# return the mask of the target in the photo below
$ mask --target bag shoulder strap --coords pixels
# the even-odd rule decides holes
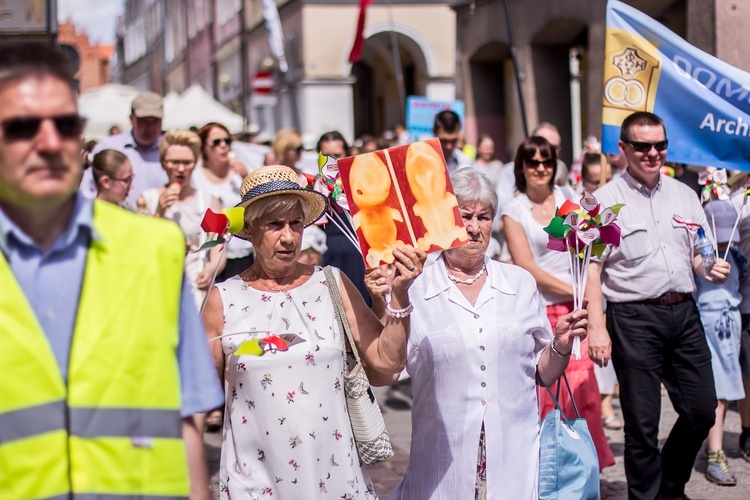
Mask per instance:
[[[338,284],[334,276],[331,266],[327,266],[323,269],[326,280],[327,286],[334,308],[334,313],[341,332],[344,356],[346,357],[347,349],[347,340],[357,364],[362,364],[353,339],[350,326],[345,313]]]
[[[559,378],[557,382],[558,386],[556,391],[557,397],[554,395],[548,386],[544,386],[547,391],[554,404],[556,409],[560,411],[561,415],[566,422],[569,420],[565,414],[559,403],[559,396],[561,380]],[[571,389],[565,373],[563,372],[561,378],[565,383],[576,416],[579,420],[581,417]]]

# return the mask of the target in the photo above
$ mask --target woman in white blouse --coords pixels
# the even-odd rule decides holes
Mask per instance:
[[[573,310],[572,276],[569,267],[569,258],[566,253],[547,249],[548,236],[544,229],[554,217],[556,208],[562,205],[566,199],[561,189],[554,185],[557,163],[556,149],[544,138],[533,136],[524,140],[518,148],[515,160],[514,171],[518,195],[504,207],[503,222],[507,244],[514,263],[528,271],[536,280],[548,318],[553,328],[560,319]],[[586,420],[598,454],[600,469],[614,465],[615,461],[602,427],[601,416],[601,401],[594,371],[594,364],[588,356],[587,344],[584,340],[581,347],[582,359],[573,359],[565,371],[580,413]],[[541,413],[542,419],[550,409],[554,409],[554,404],[546,391],[541,394]],[[567,415],[574,415],[574,409],[566,391],[561,391],[560,403]]]
[[[447,251],[414,282],[409,295],[415,308],[412,314],[412,330],[408,343],[407,370],[413,381],[412,439],[409,466],[404,480],[390,495],[390,499],[458,499],[485,498],[490,491],[495,497],[529,499],[536,498],[539,453],[536,384],[537,375],[544,385],[553,383],[567,366],[574,337],[585,338],[588,323],[586,310],[577,310],[561,318],[553,335],[535,281],[529,273],[519,267],[490,260],[485,257],[497,204],[497,196],[491,182],[482,174],[472,169],[462,169],[453,173],[451,178],[470,241],[464,245]]]

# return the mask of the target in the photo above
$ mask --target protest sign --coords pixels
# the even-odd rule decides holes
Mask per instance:
[[[428,252],[450,248],[465,243],[468,238],[450,181],[438,138],[339,160],[338,165],[353,223],[366,265],[370,267],[393,262],[392,250],[399,246],[410,245]]]

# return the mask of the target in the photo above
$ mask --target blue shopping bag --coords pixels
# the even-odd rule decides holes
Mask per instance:
[[[555,409],[548,412],[544,419],[540,424],[540,454],[538,490],[540,500],[570,500],[575,499],[600,500],[599,467],[598,456],[585,419],[581,418],[569,387],[567,379],[563,373],[563,379],[568,390],[577,418],[571,421],[565,415],[549,387],[545,387],[555,405]],[[561,382],[558,380],[558,397]]]

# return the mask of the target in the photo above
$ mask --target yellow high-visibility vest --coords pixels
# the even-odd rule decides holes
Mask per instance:
[[[89,247],[70,354],[67,385],[63,379],[49,343],[5,258],[0,253],[0,499],[52,498],[106,498],[110,496],[163,497],[187,497],[189,490],[186,454],[181,436],[180,379],[176,355],[181,287],[185,246],[181,230],[172,223],[130,214],[105,202],[94,202],[94,236]],[[65,282],[47,285],[65,287]]]

